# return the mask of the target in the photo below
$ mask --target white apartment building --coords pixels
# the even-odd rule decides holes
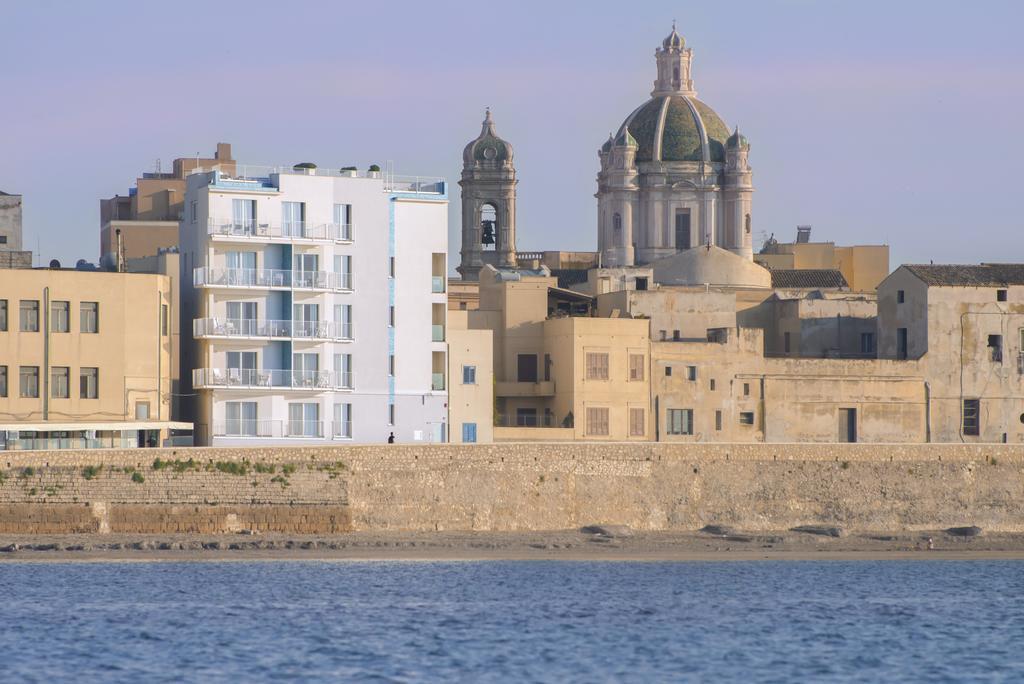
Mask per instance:
[[[182,325],[193,331],[193,342],[182,360],[191,371],[196,445],[263,443],[385,442],[391,432],[398,442],[447,440],[446,318],[447,188],[442,179],[397,178],[388,174],[295,167],[255,168],[238,165],[230,176],[218,170],[199,170],[188,177],[180,235],[182,272]]]

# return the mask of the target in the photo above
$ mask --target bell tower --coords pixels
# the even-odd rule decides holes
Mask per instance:
[[[513,160],[513,147],[497,135],[489,108],[485,115],[480,135],[465,147],[463,155],[464,164],[460,182],[462,205],[462,234],[461,263],[457,269],[464,281],[478,281],[481,268],[486,264],[513,269],[517,266],[515,246],[515,190],[517,182]]]

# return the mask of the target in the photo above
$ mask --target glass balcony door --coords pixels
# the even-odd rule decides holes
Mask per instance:
[[[284,236],[295,237],[304,237],[304,213],[305,205],[301,202],[282,202],[282,232]]]
[[[295,337],[316,337],[318,334],[319,320],[319,304],[293,304],[293,325]]]
[[[316,387],[319,376],[319,356],[315,353],[293,353],[293,387]]]
[[[225,405],[226,417],[225,435],[251,436],[257,436],[257,402],[227,402]]]
[[[255,235],[256,222],[256,203],[254,200],[242,199],[232,199],[232,234],[237,235]]]
[[[288,431],[289,436],[321,437],[319,418],[319,403],[290,403],[288,406],[289,410]]]
[[[251,351],[230,351],[226,353],[227,363],[227,371],[228,375],[227,379],[229,384],[254,384],[257,366],[257,352]]]
[[[307,288],[316,287],[319,268],[319,255],[315,254],[306,254],[300,253],[293,256],[293,269],[295,272],[293,279],[294,286]]]
[[[258,311],[256,302],[236,302],[226,302],[227,319],[224,324],[225,328],[225,334],[230,334],[250,336],[257,334],[257,318]]]

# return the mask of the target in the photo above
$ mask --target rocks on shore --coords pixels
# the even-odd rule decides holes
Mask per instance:
[[[972,537],[982,535],[982,528],[975,526],[966,526],[964,527],[954,527],[946,529],[946,533],[953,536],[964,537]]]
[[[729,536],[736,535],[737,531],[732,527],[724,525],[710,524],[703,527],[698,531],[707,534],[717,536]]]
[[[844,532],[840,527],[812,525],[805,525],[792,528],[790,531],[837,538],[844,536]]]
[[[597,535],[611,538],[620,537],[629,537],[633,536],[633,532],[630,527],[623,525],[591,525],[580,528],[580,532],[586,534]]]

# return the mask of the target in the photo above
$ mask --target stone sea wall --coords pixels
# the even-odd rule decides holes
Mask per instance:
[[[694,530],[712,522],[747,530],[780,530],[802,525],[833,525],[852,530],[896,531],[975,525],[989,531],[1024,532],[1024,448],[1012,445],[716,444],[508,443],[491,445],[407,445],[103,450],[0,453],[0,533],[211,533],[249,530],[325,534],[357,530],[469,530],[492,531],[571,529],[593,524],[619,524],[643,530]]]

